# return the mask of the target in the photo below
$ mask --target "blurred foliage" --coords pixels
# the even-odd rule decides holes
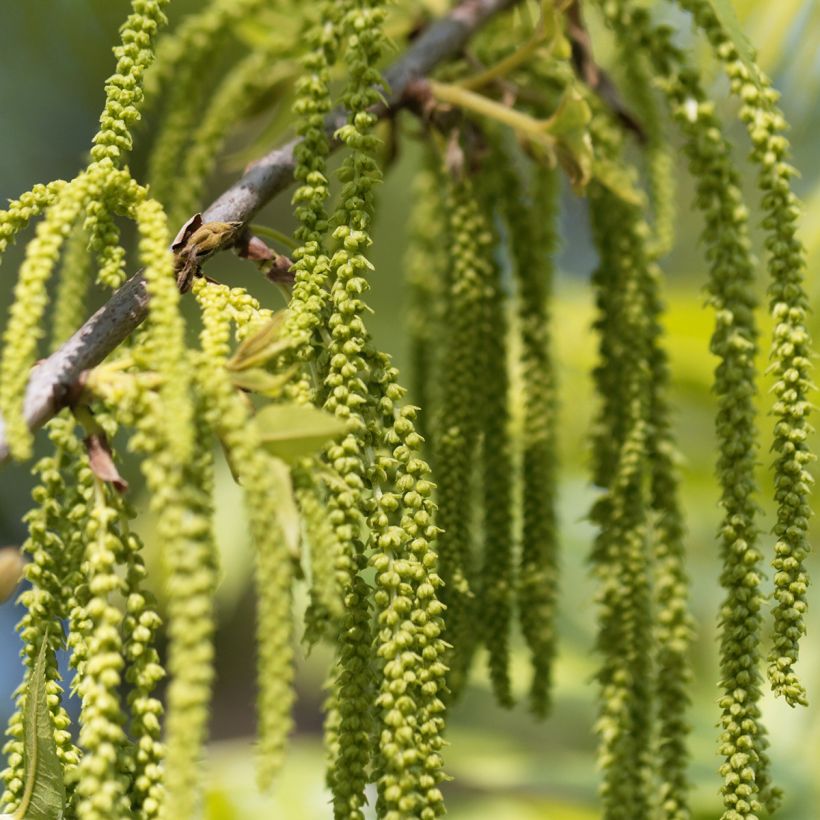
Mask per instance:
[[[584,517],[593,495],[587,481],[588,424],[595,407],[589,375],[596,349],[590,330],[592,307],[585,281],[592,266],[583,202],[564,192],[562,276],[554,315],[562,401],[561,458],[564,466],[560,494],[562,549],[561,635],[554,714],[545,724],[535,723],[522,707],[506,713],[492,703],[483,657],[478,657],[476,681],[451,716],[446,770],[456,779],[447,786],[450,817],[585,820],[597,817],[594,723],[593,587],[585,564],[593,530]],[[128,4],[123,0],[0,0],[0,47],[6,71],[0,74],[0,197],[10,198],[35,182],[75,173],[95,128],[104,81],[112,66],[110,47]],[[670,354],[687,521],[693,608],[697,621],[692,746],[696,820],[719,815],[716,742],[717,656],[715,621],[721,594],[718,584],[717,521],[711,376],[715,361],[707,349],[713,318],[701,293],[706,274],[697,239],[699,226],[689,206],[691,188],[684,180],[679,193],[678,244],[668,261],[666,339]],[[247,598],[250,551],[237,489],[224,465],[217,477],[217,531],[222,555],[221,624],[217,642],[218,672],[207,818],[325,818],[329,796],[323,789],[323,752],[318,737],[323,672],[329,659],[319,651],[301,664],[299,676],[298,734],[273,797],[261,797],[255,789],[251,742],[238,739],[251,733],[253,617]],[[798,166],[804,173],[797,186],[806,203],[803,224],[812,273],[820,264],[820,50],[820,4],[815,0],[733,0],[738,16],[764,67],[781,90]],[[795,711],[769,697],[763,715],[770,731],[774,779],[786,790],[781,820],[813,820],[820,801],[820,657],[820,605],[813,603],[800,668],[811,698],[808,710]],[[415,152],[411,140],[400,137],[397,160],[383,185],[373,259],[376,266],[373,327],[378,343],[394,353],[400,368],[405,362],[405,338],[397,331],[405,300],[400,268]],[[0,471],[0,544],[19,543],[30,483],[25,466]],[[216,192],[248,156],[246,147],[266,145],[287,126],[287,108],[283,103],[270,117],[253,120],[233,142],[211,189]],[[4,723],[18,677],[12,628],[19,614],[11,602],[0,607],[0,718]],[[258,220],[287,231],[291,224],[286,197],[279,198]],[[659,13],[678,27],[681,42],[692,43],[687,18],[659,3]],[[241,280],[245,266],[233,259],[222,259],[212,274]],[[600,61],[607,65],[613,51],[593,17],[591,24]],[[520,644],[512,664],[523,695],[526,657]],[[197,6],[194,0],[175,0],[171,7],[172,23]],[[764,509],[762,544],[771,552],[771,508]],[[275,308],[282,300],[253,281],[251,287]],[[759,452],[761,480],[768,486],[768,446]],[[723,106],[732,106],[715,68],[715,93]],[[12,278],[18,256],[10,255],[0,273],[6,283]],[[159,567],[150,519],[142,531],[155,553],[148,560]],[[749,147],[739,129],[729,130],[741,156]],[[808,282],[816,303],[820,297],[820,279]],[[439,10],[447,4],[430,0],[418,6]],[[1,288],[0,309],[6,309],[9,287]],[[816,553],[809,562],[816,579],[820,574]],[[409,119],[399,129],[406,136],[416,127]],[[770,425],[763,415],[759,423],[767,441]],[[820,339],[820,321],[814,318],[814,337]],[[705,61],[706,50],[692,44]]]

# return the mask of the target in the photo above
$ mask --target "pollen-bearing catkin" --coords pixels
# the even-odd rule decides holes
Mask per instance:
[[[774,566],[774,640],[768,659],[768,675],[773,691],[792,705],[807,704],[806,692],[794,669],[799,656],[799,643],[806,630],[808,576],[804,564],[809,551],[807,532],[810,510],[808,499],[814,481],[808,469],[815,457],[808,444],[811,382],[811,340],[807,326],[809,301],[805,286],[805,250],[796,230],[801,208],[791,188],[791,179],[798,172],[789,164],[789,144],[785,134],[787,125],[776,103],[779,96],[761,70],[742,55],[711,5],[701,0],[680,0],[680,5],[690,11],[726,70],[732,93],[741,100],[740,118],[747,128],[752,144],[751,160],[757,167],[770,280],[769,305],[774,324],[770,355],[774,377],[774,469],[777,512]]]
[[[438,524],[443,531],[438,541],[441,574],[445,584],[443,599],[447,607],[448,642],[454,646],[449,659],[451,671],[449,685],[453,698],[462,690],[476,646],[474,593],[470,588],[475,572],[473,513],[475,503],[473,475],[480,432],[476,410],[483,398],[480,367],[481,330],[488,289],[493,273],[490,259],[493,243],[492,230],[478,204],[473,186],[465,173],[448,172],[445,206],[448,217],[448,241],[451,257],[446,300],[447,321],[442,332],[442,359],[447,377],[441,391],[433,448],[433,460],[437,473]]]
[[[653,798],[651,745],[654,729],[652,678],[651,566],[649,548],[650,518],[647,482],[650,469],[647,448],[650,433],[648,416],[650,336],[644,280],[647,274],[646,242],[650,232],[637,207],[622,200],[599,184],[590,188],[591,223],[600,261],[593,277],[599,313],[600,363],[595,371],[600,396],[605,397],[598,417],[595,441],[595,481],[603,490],[590,515],[599,528],[591,558],[598,582],[599,624],[598,644],[603,660],[598,676],[601,692],[598,723],[599,761],[603,771],[602,794],[605,817],[614,820],[649,816]],[[617,157],[617,144],[607,123],[600,116],[595,122],[596,148]]]

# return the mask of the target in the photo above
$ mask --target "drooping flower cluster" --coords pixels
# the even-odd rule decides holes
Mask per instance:
[[[692,625],[688,611],[685,539],[665,354],[660,259],[674,239],[672,156],[656,91],[681,132],[700,213],[715,317],[717,471],[721,489],[720,744],[724,820],[750,820],[776,807],[761,711],[762,561],[756,522],[756,309],[747,211],[714,106],[667,28],[653,26],[648,10],[627,0],[600,0],[603,18],[617,36],[626,102],[594,63],[577,3],[544,4],[539,18],[494,16],[510,3],[463,3],[393,76],[402,78],[481,18],[484,32],[434,79],[415,81],[401,102],[419,116],[424,144],[406,260],[415,397],[423,407],[408,406],[396,367],[374,342],[366,322],[379,167],[387,6],[382,0],[325,0],[314,7],[268,0],[212,0],[154,48],[167,0],[132,0],[89,164],[75,179],[35,186],[0,212],[0,255],[39,216],[19,274],[0,359],[0,427],[17,459],[32,453],[23,398],[54,291],[49,345],[56,349],[79,328],[93,282],[117,288],[127,275],[120,219],[136,223],[136,255],[150,303],[145,326],[56,401],[69,404],[48,427],[53,454],[39,461],[25,554],[24,675],[8,730],[5,808],[24,817],[35,795],[65,818],[195,818],[204,807],[203,757],[214,676],[215,592],[214,473],[219,446],[244,495],[255,559],[259,783],[268,788],[282,762],[293,719],[294,587],[306,580],[305,640],[329,642],[334,652],[326,711],[327,779],[335,818],[363,819],[372,783],[377,817],[430,820],[443,814],[445,709],[465,690],[474,658],[486,650],[491,685],[499,704],[514,705],[516,623],[530,659],[529,703],[539,718],[549,712],[558,624],[557,392],[552,333],[559,172],[587,199],[598,262],[593,277],[599,360],[592,377],[600,401],[591,436],[596,535],[590,562],[598,585],[599,753],[605,818],[685,820],[690,814],[687,741]],[[773,318],[776,524],[774,642],[767,665],[772,688],[793,706],[807,699],[795,670],[806,612],[810,359],[803,263],[783,122],[772,88],[721,8],[704,0],[682,0],[725,68],[751,138],[763,199]],[[253,259],[268,253],[250,225],[189,219],[172,248],[169,222],[191,217],[233,125],[266,110],[262,137],[282,131],[281,111],[293,111],[296,239],[259,227],[293,249],[288,309],[275,314],[247,292],[202,276],[199,230]],[[160,620],[111,443],[124,436],[142,471],[167,572],[167,625]],[[128,167],[141,108],[163,92],[164,117],[147,164],[151,187],[139,186]],[[71,733],[55,652],[67,647],[81,709],[78,731]],[[60,770],[51,793],[30,746],[31,721],[46,720],[37,737]],[[341,147],[338,200],[330,207],[329,153]],[[189,289],[199,334],[189,332],[180,308]],[[631,138],[642,148],[644,180],[629,162]],[[165,710],[155,690],[167,671]],[[400,117],[390,117],[394,134],[408,132]]]

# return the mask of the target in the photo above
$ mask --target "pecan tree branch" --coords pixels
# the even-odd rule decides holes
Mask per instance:
[[[583,19],[580,0],[575,0],[567,10],[567,34],[570,41],[573,65],[579,77],[603,102],[626,129],[633,132],[641,144],[646,144],[647,137],[643,127],[623,102],[615,84],[607,73],[598,65],[593,56],[591,39]]]
[[[84,371],[100,363],[141,324],[147,315],[149,298],[144,277],[138,271],[63,345],[53,354],[33,368],[24,397],[24,415],[31,430],[39,428],[64,406],[71,387]],[[495,15],[515,5],[518,0],[464,0],[460,4],[421,33],[402,56],[386,70],[384,76],[388,86],[387,103],[379,112],[382,116],[404,105],[404,92],[411,83],[429,73],[440,63],[458,54],[479,28]],[[204,221],[238,222],[246,223],[272,198],[292,184],[295,161],[294,149],[299,140],[294,139],[253,164],[239,180],[215,200],[202,216]],[[341,108],[329,113],[326,122],[326,130],[330,136],[346,122],[346,112]],[[0,463],[8,458],[9,452],[3,420],[0,416]]]

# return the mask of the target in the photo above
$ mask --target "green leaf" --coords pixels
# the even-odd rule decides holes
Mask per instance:
[[[273,404],[260,409],[254,419],[260,438],[268,452],[289,464],[313,454],[329,441],[343,433],[345,429],[345,423],[328,413],[309,405],[287,404]]]
[[[273,374],[262,368],[252,368],[246,370],[234,371],[230,373],[231,381],[235,387],[262,395],[271,398],[277,398],[282,392],[284,388],[292,379],[296,368],[290,368],[282,374]]]
[[[593,153],[592,144],[588,129],[592,114],[589,105],[577,89],[569,87],[563,96],[556,111],[543,125],[543,131],[556,139],[555,154],[575,188],[583,188],[589,181],[592,175]]]
[[[242,342],[226,365],[229,370],[234,371],[244,370],[262,365],[275,356],[293,346],[293,339],[286,337],[282,337],[285,315],[285,311],[281,311],[276,314],[257,331]]]
[[[24,715],[24,744],[25,788],[21,802],[13,816],[14,820],[59,820],[63,817],[65,801],[65,790],[62,767],[58,758],[51,714],[48,707],[46,692],[46,655],[48,639],[47,633],[43,639],[38,657],[28,682]]]

